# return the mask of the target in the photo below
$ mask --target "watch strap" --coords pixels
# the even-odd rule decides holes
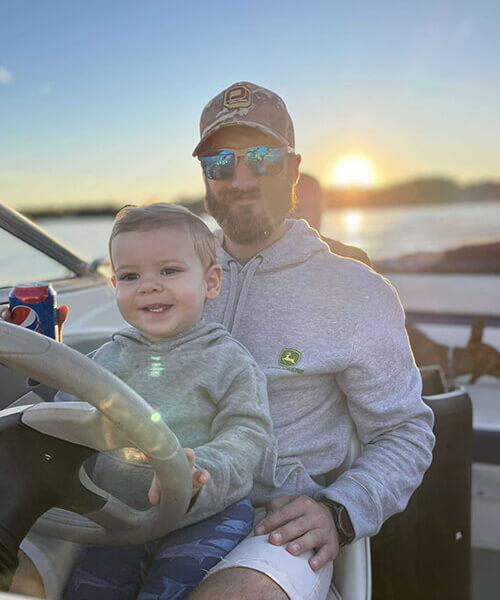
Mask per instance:
[[[335,526],[336,527],[339,541],[339,546],[342,547],[346,546],[354,540],[355,534],[353,526],[347,510],[344,505],[322,496],[318,501],[328,507],[333,517]]]

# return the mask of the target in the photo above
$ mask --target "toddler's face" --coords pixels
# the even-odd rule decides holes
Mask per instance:
[[[188,230],[184,227],[164,227],[148,231],[136,231],[119,233],[112,241],[111,250],[114,268],[114,282],[118,307],[125,320],[140,331],[152,342],[157,342],[165,338],[171,337],[187,329],[201,319],[205,298],[214,298],[219,294],[221,273],[220,266],[214,265],[205,270],[195,250],[193,242]]]

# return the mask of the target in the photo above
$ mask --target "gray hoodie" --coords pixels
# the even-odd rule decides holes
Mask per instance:
[[[251,497],[254,502],[262,503],[272,497],[302,493],[317,497],[322,495],[345,505],[352,520],[357,538],[375,534],[387,518],[404,508],[431,461],[434,441],[432,412],[421,400],[421,379],[412,356],[404,326],[404,314],[396,293],[388,281],[360,262],[334,255],[305,222],[288,220],[286,235],[242,265],[219,246],[218,259],[224,270],[221,295],[205,305],[205,318],[222,323],[252,354],[267,377],[270,408],[276,440],[260,465],[260,482],[256,482]],[[348,471],[331,484],[328,473],[343,463],[355,425],[364,449],[363,454]]]
[[[151,342],[133,327],[128,327],[113,335],[112,341],[105,344],[93,354],[93,359],[127,383],[158,411],[178,438],[181,446],[195,449],[197,466],[209,470],[211,480],[204,485],[180,526],[196,522],[220,511],[230,504],[246,496],[252,487],[253,473],[271,439],[272,429],[268,406],[265,377],[247,350],[220,325],[201,321],[182,333],[157,343]],[[135,449],[125,449],[99,454],[92,477],[97,484],[137,508],[143,509],[148,507],[147,493],[152,479],[152,471]],[[56,401],[75,400],[69,394],[58,392]]]

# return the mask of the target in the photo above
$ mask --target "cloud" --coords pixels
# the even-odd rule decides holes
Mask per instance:
[[[13,79],[13,74],[8,71],[4,66],[0,65],[0,84],[4,84],[6,85],[11,83]]]

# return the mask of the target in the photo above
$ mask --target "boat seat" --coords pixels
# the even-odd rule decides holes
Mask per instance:
[[[430,365],[419,368],[422,380],[422,396],[432,396],[444,393],[449,390],[449,384],[446,379],[443,369],[440,365]]]
[[[332,587],[326,600],[371,600],[372,592],[372,584],[370,542],[369,538],[363,538],[341,549],[338,556],[334,562]],[[356,432],[352,437],[347,456],[341,466],[329,474],[329,482],[334,481],[339,475],[350,467],[354,461],[361,453],[361,444]]]

